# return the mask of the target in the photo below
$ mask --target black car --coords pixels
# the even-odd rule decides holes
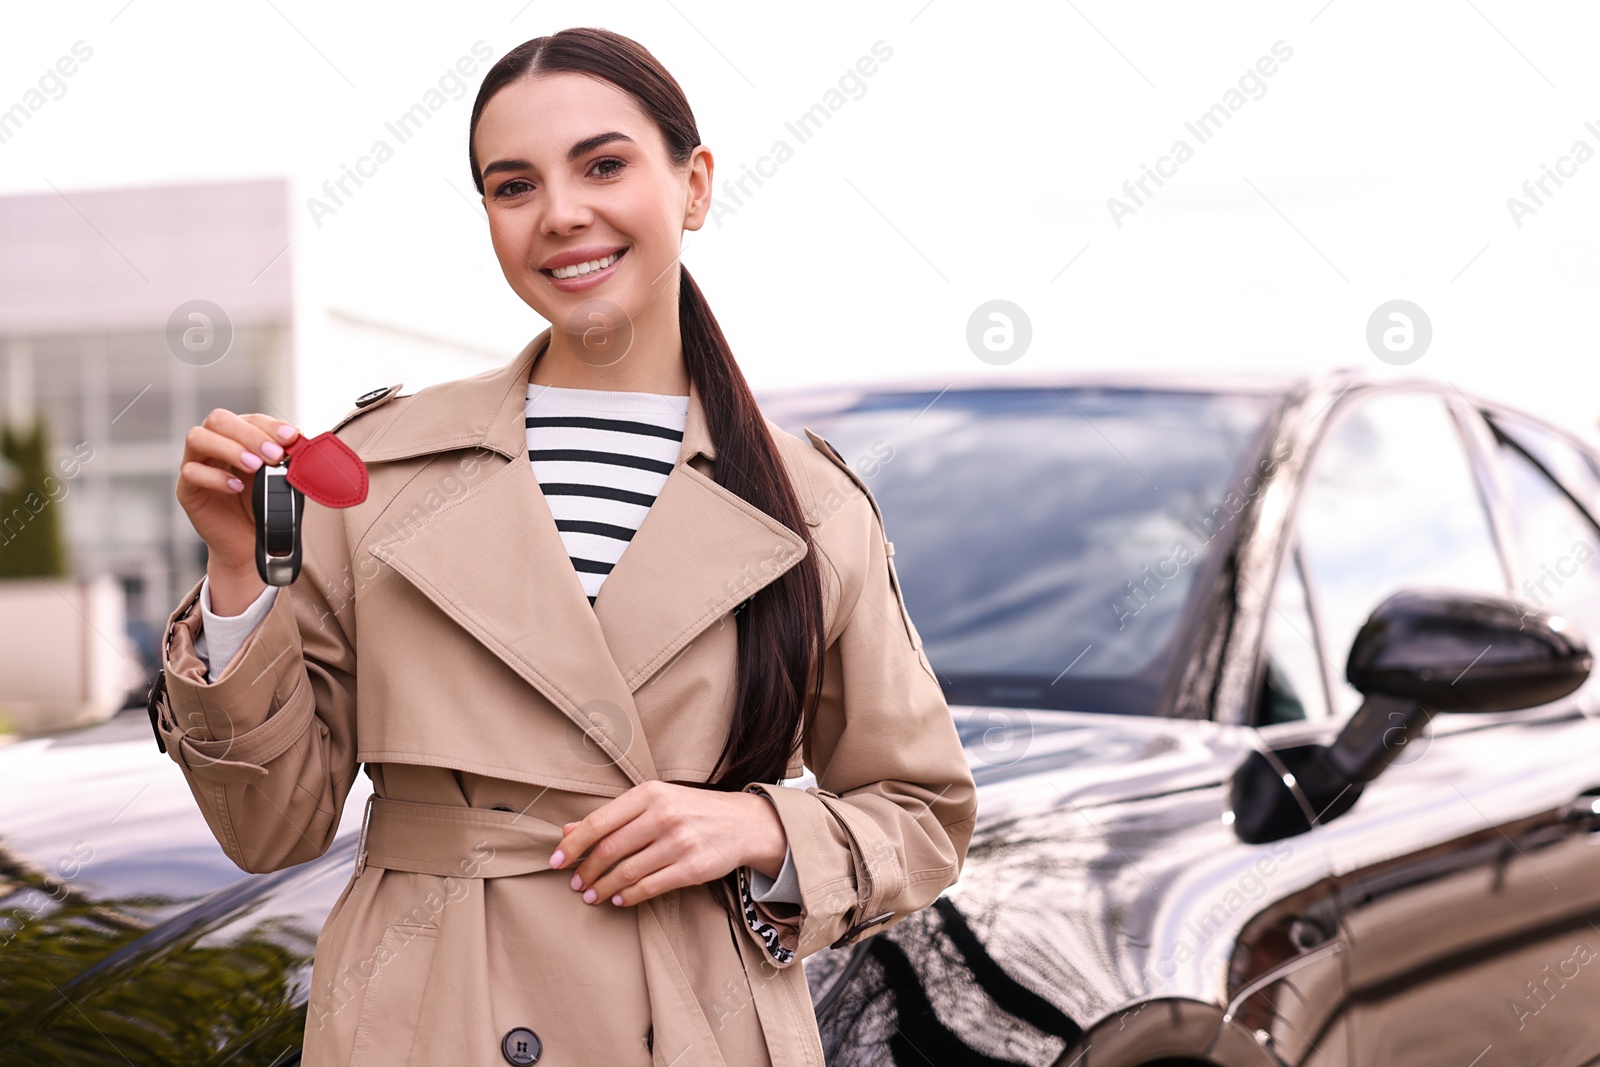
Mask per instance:
[[[1439,382],[1375,380],[1344,372],[1303,379],[1046,378],[886,385],[763,397],[767,414],[790,431],[816,430],[859,472],[881,506],[905,600],[961,729],[979,790],[979,820],[961,878],[933,906],[858,944],[804,960],[830,1065],[1581,1065],[1600,1058],[1600,739],[1586,634],[1600,632],[1600,458],[1584,443],[1530,416]],[[365,779],[351,792],[340,837],[322,859],[274,874],[242,876],[220,851],[139,709],[95,728],[0,748],[0,913],[8,914],[0,1063],[296,1063],[316,932],[351,873]]]

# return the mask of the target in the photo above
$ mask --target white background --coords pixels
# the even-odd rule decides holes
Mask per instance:
[[[1192,370],[1361,366],[1388,375],[1424,374],[1513,401],[1592,434],[1597,419],[1592,318],[1600,267],[1600,159],[1591,160],[1518,229],[1505,202],[1583,138],[1600,152],[1600,97],[1593,55],[1600,19],[1593,4],[1458,0],[1389,4],[1368,0],[1297,3],[830,3],[774,8],[696,0],[607,3],[326,4],[289,0],[111,2],[10,7],[0,39],[0,109],[12,106],[80,38],[95,54],[0,152],[0,194],[288,175],[295,191],[295,259],[334,308],[512,355],[544,325],[504,284],[469,175],[465,146],[472,99],[486,67],[319,229],[303,203],[372,144],[480,38],[497,58],[524,40],[571,25],[602,25],[643,42],[683,84],[723,184],[785,137],[797,152],[745,205],[685,239],[685,255],[756,389],[908,375],[958,378],[985,369],[966,344],[967,317],[987,299],[1010,299],[1031,316],[1033,344],[1007,371],[1146,366]],[[1394,297],[1416,301],[1433,319],[1433,346],[1409,368],[1384,365],[1365,346],[1367,316]],[[1184,130],[1281,39],[1294,54],[1207,144]],[[894,53],[813,139],[802,145],[783,126],[812,106],[881,39]],[[1182,136],[1197,154],[1119,229],[1105,203]],[[377,365],[356,375],[379,385],[391,379]]]

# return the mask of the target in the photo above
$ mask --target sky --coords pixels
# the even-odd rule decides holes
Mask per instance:
[[[1143,3],[815,2],[796,8],[688,0],[554,5],[526,0],[439,5],[250,0],[224,5],[171,0],[11,6],[0,42],[0,107],[44,101],[0,148],[0,194],[285,176],[292,182],[296,268],[314,272],[331,308],[514,356],[545,324],[507,287],[493,254],[464,149],[472,99],[487,66],[522,41],[572,25],[604,26],[642,42],[682,84],[715,160],[716,217],[685,237],[683,260],[704,290],[751,384],[759,390],[914,377],[923,381],[1104,367],[1235,371],[1361,367],[1383,376],[1435,378],[1530,409],[1594,438],[1600,413],[1592,322],[1600,270],[1600,76],[1589,52],[1600,31],[1595,5],[1477,0]],[[381,138],[395,151],[332,213],[314,201]],[[440,105],[420,132],[399,144],[384,124],[429,99]],[[803,140],[791,124],[819,102],[830,117]],[[984,347],[986,329],[1010,345],[998,354]],[[1379,310],[1398,299],[1410,321]]]

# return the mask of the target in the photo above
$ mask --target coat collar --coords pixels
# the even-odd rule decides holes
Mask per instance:
[[[661,491],[591,608],[527,457],[525,413],[528,373],[550,336],[548,328],[502,368],[420,390],[401,405],[359,450],[369,464],[481,446],[510,459],[453,500],[367,546],[372,554],[395,570],[567,715],[586,737],[583,745],[603,782],[614,763],[634,785],[657,776],[634,699],[634,693],[720,618],[805,557],[805,539],[720,485],[690,461],[698,456],[715,457],[698,391],[691,382],[685,432],[679,456]]]
[[[552,332],[548,326],[506,365],[480,374],[434,385],[411,396],[401,413],[377,430],[361,450],[366,461],[381,462],[461,448],[485,447],[510,458],[527,457],[524,416],[527,386],[533,364],[548,343]],[[685,462],[698,454],[715,460],[715,447],[708,430],[698,388],[691,377],[689,411],[678,462]]]

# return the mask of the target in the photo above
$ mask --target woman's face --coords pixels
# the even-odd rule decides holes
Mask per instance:
[[[554,326],[573,332],[618,324],[593,319],[593,310],[619,311],[628,323],[640,319],[653,303],[670,293],[676,316],[677,264],[683,229],[699,229],[710,206],[710,152],[700,145],[684,168],[674,167],[658,129],[627,93],[598,78],[567,72],[522,79],[498,90],[481,113],[474,141],[484,184],[484,201],[496,256],[513,291]],[[565,278],[571,267],[585,264],[589,273]]]

